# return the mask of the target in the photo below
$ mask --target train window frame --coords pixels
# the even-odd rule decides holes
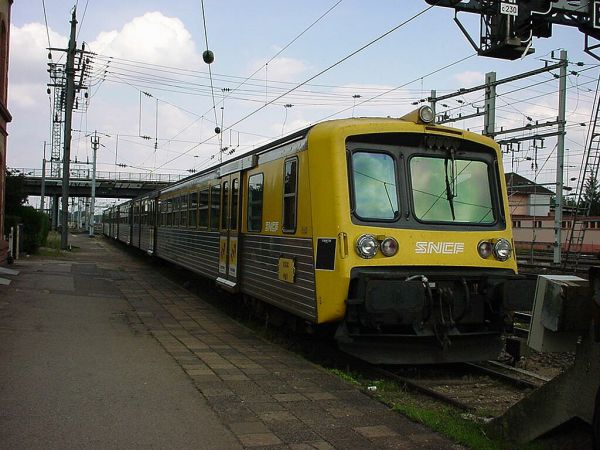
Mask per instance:
[[[248,232],[254,232],[258,233],[262,232],[263,225],[262,221],[264,201],[264,172],[260,172],[250,175],[248,178],[247,194],[246,223],[246,227]],[[261,194],[260,199],[260,204],[258,201],[254,201],[251,197],[251,190],[250,186],[253,178],[257,178],[260,177]],[[257,229],[251,226],[253,217],[258,217],[259,228]],[[257,216],[253,214],[253,207],[258,204],[259,204],[260,210],[260,214]]]
[[[167,198],[166,216],[167,220],[166,226],[168,227],[172,227],[173,225],[173,216],[174,216],[173,212],[174,204],[174,200],[173,198],[169,198],[168,200]]]
[[[195,191],[188,194],[188,228],[197,228],[198,220],[198,208],[199,192]]]
[[[396,155],[390,151],[381,148],[373,147],[360,146],[350,149],[347,162],[350,188],[350,206],[352,215],[362,222],[369,223],[394,223],[398,221],[402,215],[403,211],[403,200],[400,187],[400,178],[402,171]],[[356,188],[353,165],[354,156],[358,153],[383,154],[390,157],[394,165],[395,179],[395,188],[397,204],[397,210],[392,218],[387,218],[363,217],[356,212]]]
[[[230,205],[229,190],[230,192],[229,184],[230,184],[229,180],[224,180],[221,184],[221,212],[220,217],[221,223],[220,230],[224,231],[229,229],[230,215]]]
[[[209,229],[210,225],[210,186],[205,187],[200,189],[198,193],[199,194],[198,207],[198,228],[205,229]],[[204,191],[206,194],[206,201],[205,206],[202,202],[202,199]],[[205,224],[202,224],[202,218],[205,218]]]
[[[293,234],[297,231],[298,213],[297,215],[298,207],[298,201],[299,169],[299,158],[296,156],[289,158],[285,158],[283,166],[282,191],[282,225],[281,229],[283,233],[289,234]],[[286,174],[286,168],[289,162],[291,164],[295,163],[295,180],[293,192],[286,193],[286,184],[285,180]],[[286,200],[292,197],[294,201],[293,218],[293,227],[285,226],[287,225],[286,220]]]
[[[231,191],[230,208],[229,229],[234,231],[238,230],[240,219],[239,221],[240,190],[241,192],[239,176],[231,180]]]
[[[414,197],[411,164],[412,160],[416,157],[422,157],[440,159],[445,159],[447,156],[447,150],[430,150],[427,152],[419,151],[411,153],[408,157],[406,162],[407,180],[407,186],[411,212],[412,216],[417,223],[428,225],[442,225],[452,227],[466,227],[485,228],[497,226],[501,220],[502,214],[500,211],[502,203],[500,198],[502,197],[495,187],[494,161],[487,160],[482,153],[479,158],[470,152],[466,155],[459,154],[460,158],[455,158],[465,161],[474,161],[484,163],[487,169],[488,186],[489,190],[491,205],[491,209],[494,221],[482,223],[472,222],[445,221],[439,220],[424,220],[418,217],[415,210],[415,202]]]
[[[180,220],[179,225],[183,228],[187,228],[188,226],[188,222],[189,200],[189,194],[185,194],[180,197]]]
[[[210,186],[209,201],[209,231],[220,231],[221,203],[221,186],[220,182]],[[216,199],[213,197],[217,197]]]
[[[176,196],[173,200],[173,227],[179,227],[180,221],[180,210],[181,198]]]

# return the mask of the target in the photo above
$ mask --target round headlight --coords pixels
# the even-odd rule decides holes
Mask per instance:
[[[377,240],[374,236],[365,234],[360,236],[357,241],[356,246],[356,250],[359,255],[363,258],[368,259],[372,258],[376,255],[378,250],[379,244]]]
[[[491,242],[487,241],[480,241],[477,248],[480,256],[484,259],[486,259],[492,255],[493,247]]]
[[[386,257],[390,257],[395,255],[398,251],[399,247],[399,245],[395,238],[390,237],[386,237],[381,243],[381,251]]]
[[[493,250],[495,258],[501,261],[506,261],[511,255],[512,249],[511,245],[509,241],[505,239],[499,239],[495,244]]]
[[[425,123],[429,123],[433,122],[434,118],[434,116],[433,109],[429,106],[426,105],[419,108],[419,117],[421,121]]]

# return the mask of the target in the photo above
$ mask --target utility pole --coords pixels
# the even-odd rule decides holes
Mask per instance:
[[[65,113],[64,136],[63,167],[62,192],[62,219],[61,242],[61,250],[68,250],[69,185],[70,167],[71,126],[75,92],[75,64],[76,42],[76,8],[74,7],[72,13],[71,26],[71,30],[67,53],[66,72],[66,98]]]
[[[484,130],[483,134],[487,136],[493,136],[495,132],[495,121],[496,99],[496,72],[490,72],[485,75],[485,82],[486,86],[485,91],[485,105],[484,126]]]
[[[554,247],[553,264],[561,264],[562,229],[563,197],[563,182],[564,160],[566,108],[566,91],[567,59],[567,50],[560,50],[560,57],[559,96],[557,151],[557,169],[556,192],[555,220],[554,227]]]
[[[43,214],[44,211],[45,203],[45,186],[46,164],[46,141],[44,141],[44,147],[43,156],[42,167],[41,188],[40,210]]]
[[[100,139],[97,135],[97,131],[96,130],[91,138],[91,142],[93,150],[92,182],[91,189],[91,215],[89,221],[89,237],[94,237],[95,216],[95,199],[96,177],[96,165],[97,151],[100,145]]]

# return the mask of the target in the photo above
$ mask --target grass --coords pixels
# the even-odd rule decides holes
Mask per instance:
[[[539,444],[526,444],[519,446],[488,436],[484,425],[464,416],[463,412],[449,406],[443,405],[436,401],[407,391],[396,383],[384,380],[373,380],[352,372],[345,372],[334,368],[330,372],[351,383],[359,386],[370,395],[388,406],[394,411],[404,415],[410,419],[423,425],[460,444],[472,449],[491,450],[519,449],[526,450],[538,450],[542,448]]]
[[[65,252],[60,249],[61,235],[56,231],[50,231],[47,237],[45,246],[38,248],[35,256],[48,257],[64,257],[68,255],[68,252]]]
[[[58,232],[54,231],[50,231],[48,234],[45,247],[49,249],[60,250],[60,235]]]

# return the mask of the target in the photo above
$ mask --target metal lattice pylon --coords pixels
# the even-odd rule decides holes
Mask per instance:
[[[53,89],[54,93],[53,98],[51,155],[50,161],[51,173],[52,178],[61,178],[61,162],[63,135],[63,122],[64,124],[63,114],[65,106],[65,85],[66,81],[65,76],[64,65],[60,64],[52,64],[50,68],[50,76],[52,80]]]
[[[567,233],[567,244],[563,262],[563,266],[567,266],[568,262],[574,262],[576,271],[583,247],[586,229],[586,223],[585,219],[590,216],[593,198],[591,196],[585,197],[586,183],[591,180],[598,180],[598,172],[600,165],[600,87],[600,77],[599,75],[593,109],[586,140],[586,150],[577,185],[577,197],[571,224]]]

